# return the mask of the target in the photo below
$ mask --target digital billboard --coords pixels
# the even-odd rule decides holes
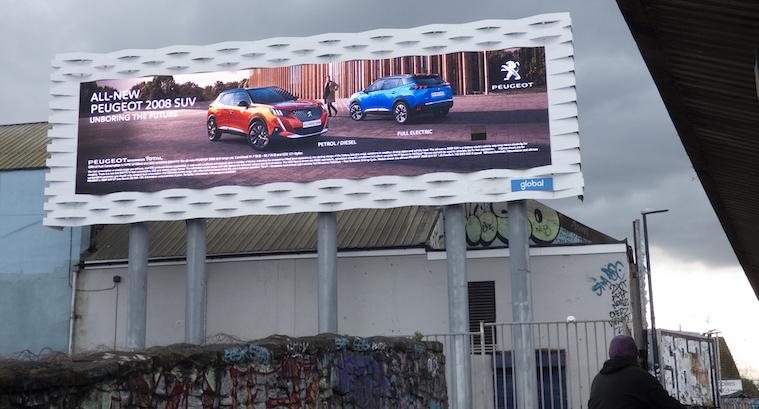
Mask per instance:
[[[76,193],[99,195],[124,191],[151,192],[174,188],[200,189],[226,185],[249,186],[278,182],[310,182],[323,179],[360,179],[383,175],[414,176],[434,172],[469,172],[496,168],[517,169],[551,165],[544,48],[537,47],[437,55],[400,57],[384,60],[365,60],[225,72],[160,76],[84,82],[80,87]]]
[[[52,100],[65,98],[65,108],[51,111],[51,152],[46,223],[54,226],[314,211],[328,211],[359,207],[392,207],[411,204],[432,205],[488,200],[562,197],[582,194],[569,17],[564,13],[507,21],[503,20],[359,33],[220,44],[183,50],[176,48],[56,57]]]

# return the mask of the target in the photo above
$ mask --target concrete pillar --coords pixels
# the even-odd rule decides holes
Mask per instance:
[[[636,255],[636,263],[630,266],[629,292],[630,300],[630,304],[632,312],[632,335],[638,347],[639,351],[645,350],[646,342],[643,336],[643,313],[640,282],[640,258]],[[633,229],[634,243],[637,247],[638,239],[640,236],[640,220],[636,219],[633,223]],[[636,254],[640,255],[636,248]]]
[[[512,317],[515,324],[512,334],[514,339],[513,366],[517,405],[517,409],[531,409],[537,407],[537,378],[535,350],[532,335],[532,328],[530,324],[534,321],[533,310],[533,299],[531,274],[529,262],[529,239],[530,235],[526,199],[508,202],[508,234],[511,274]]]
[[[449,351],[452,356],[449,358],[452,365],[452,401],[456,404],[455,409],[465,409],[472,408],[471,365],[469,346],[470,344],[469,333],[468,282],[466,264],[466,242],[465,221],[463,205],[450,205],[445,207],[444,212],[445,243],[447,256],[449,329],[452,334],[464,334],[462,335],[453,335],[452,346]]]
[[[187,232],[187,258],[185,313],[185,343],[202,344],[206,336],[207,277],[206,259],[207,225],[206,219],[186,220]]]
[[[336,214],[332,212],[319,213],[318,218],[317,246],[318,268],[318,333],[337,333],[338,329],[337,322],[338,307],[337,302],[337,231]]]
[[[128,261],[128,280],[129,296],[127,302],[127,330],[126,349],[131,350],[140,350],[145,348],[146,336],[147,302],[147,268],[149,251],[148,250],[149,241],[148,232],[148,227],[146,223],[134,223],[130,225],[129,236]]]

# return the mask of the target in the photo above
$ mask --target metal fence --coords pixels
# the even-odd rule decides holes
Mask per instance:
[[[723,409],[759,409],[759,399],[753,399],[731,398],[722,398],[720,407]]]
[[[425,340],[442,342],[446,357],[446,376],[449,394],[450,409],[463,409],[460,398],[462,393],[471,396],[472,407],[479,409],[522,409],[527,401],[532,403],[528,405],[538,409],[581,409],[587,407],[591,382],[607,358],[607,346],[612,337],[620,332],[620,327],[611,321],[571,321],[565,322],[503,323],[480,323],[480,331],[457,334],[434,334],[425,336]],[[519,396],[518,384],[528,379],[521,379],[533,370],[529,365],[527,370],[519,370],[519,361],[515,354],[514,344],[525,343],[534,351],[535,362],[533,377],[536,382],[537,397],[527,400]],[[468,346],[466,357],[456,357],[457,342]],[[463,382],[456,382],[456,375],[469,377]]]

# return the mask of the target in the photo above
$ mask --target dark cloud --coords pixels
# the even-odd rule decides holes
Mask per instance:
[[[387,0],[375,2],[292,0],[285,2],[235,1],[200,1],[166,2],[141,0],[121,3],[62,1],[41,3],[12,0],[13,17],[5,20],[0,32],[6,41],[0,43],[0,51],[4,57],[0,98],[0,124],[47,120],[50,62],[56,52],[105,52],[134,48],[156,48],[179,44],[207,44],[226,41],[253,40],[271,37],[312,35],[330,32],[353,32],[381,28],[404,28],[433,23],[458,23],[491,18],[520,18],[535,14],[568,11],[572,13],[583,163],[586,183],[585,201],[566,199],[547,203],[584,223],[619,238],[631,237],[631,223],[643,208],[670,208],[670,214],[651,216],[651,238],[655,246],[660,246],[674,258],[686,261],[697,260],[712,266],[736,265],[735,258],[694,173],[634,42],[614,2],[603,0],[505,2],[501,0],[412,2],[405,0]]]

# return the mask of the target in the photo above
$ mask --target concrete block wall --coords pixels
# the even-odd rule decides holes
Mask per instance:
[[[444,357],[441,344],[433,342],[418,342],[402,338],[355,338],[325,334],[314,337],[293,338],[277,336],[242,344],[219,344],[203,346],[182,344],[151,348],[137,353],[119,352],[102,352],[89,355],[43,362],[11,361],[0,362],[0,407],[65,409],[74,408],[151,408],[162,409],[253,408],[257,409],[298,408],[380,408],[447,409],[447,402]]]

